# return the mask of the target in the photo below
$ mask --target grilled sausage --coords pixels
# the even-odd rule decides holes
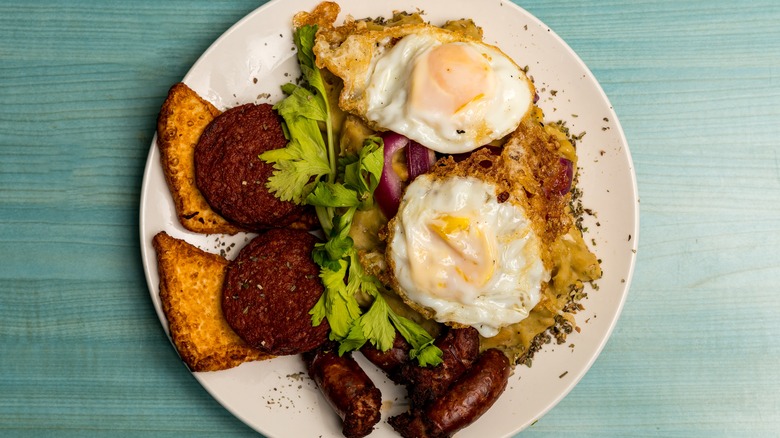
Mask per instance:
[[[442,350],[442,363],[434,367],[421,367],[411,361],[403,368],[402,373],[403,378],[408,384],[408,394],[412,407],[421,407],[445,393],[454,381],[469,369],[479,355],[479,336],[476,329],[469,327],[468,328],[450,329],[444,336],[440,337],[433,343]]]
[[[510,371],[510,363],[506,355],[496,349],[489,349],[482,353],[472,367],[455,382],[448,391],[425,407],[416,409],[389,419],[391,426],[405,438],[443,438],[448,437],[474,422],[490,408],[506,388]]]
[[[401,373],[402,369],[409,361],[409,352],[412,346],[397,332],[392,347],[386,351],[381,351],[371,344],[366,344],[359,350],[367,359],[385,372],[391,380],[397,383],[406,383]]]
[[[487,411],[494,403],[506,388],[510,371],[510,364],[506,355],[497,349],[489,349],[482,354],[472,368],[459,379],[445,395],[435,400],[426,411],[426,416],[435,433],[449,436],[472,423]]]
[[[348,438],[356,438],[363,437],[369,434],[380,420],[381,394],[374,384],[350,354],[339,356],[335,349],[329,344],[324,347],[303,354],[303,358],[310,376],[318,386],[328,402],[343,421],[342,434]]]

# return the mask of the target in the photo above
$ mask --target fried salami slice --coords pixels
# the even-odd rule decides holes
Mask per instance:
[[[226,320],[236,333],[250,345],[272,355],[287,355],[296,354],[316,348],[327,340],[329,325],[325,319],[319,326],[313,327],[309,310],[316,304],[324,289],[319,277],[319,267],[312,261],[311,254],[317,239],[308,232],[289,229],[272,229],[256,237],[245,246],[228,268],[222,295],[222,307]]]
[[[281,125],[281,119],[269,104],[245,104],[228,110],[214,119],[203,132],[195,148],[195,177],[196,185],[212,208],[233,223],[245,229],[257,231],[278,227],[285,227],[300,219],[306,211],[305,207],[279,199],[267,189],[266,184],[274,169],[272,165],[260,159],[259,155],[266,151],[285,147],[287,143]]]

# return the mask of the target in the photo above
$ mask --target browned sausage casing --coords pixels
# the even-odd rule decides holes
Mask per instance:
[[[402,371],[403,376],[408,385],[409,398],[412,407],[421,407],[445,393],[453,382],[470,368],[479,355],[479,336],[476,329],[470,327],[466,328],[450,329],[445,335],[437,339],[434,344],[442,350],[442,363],[434,367],[421,367],[410,361]]]
[[[490,408],[506,388],[510,371],[510,362],[504,353],[494,348],[484,351],[472,368],[453,384],[448,392],[434,401],[426,411],[426,415],[433,432],[450,435],[474,422]]]
[[[397,332],[391,348],[383,352],[367,342],[360,350],[368,360],[381,369],[389,376],[391,380],[397,383],[404,383],[405,381],[401,373],[402,367],[409,362],[409,352],[412,346]]]
[[[506,388],[510,371],[510,362],[503,353],[495,349],[490,349],[481,354],[476,363],[452,385],[448,391],[423,408],[416,408],[411,411],[389,419],[389,423],[405,438],[446,438],[474,422],[490,408]]]
[[[329,403],[343,421],[342,434],[348,438],[354,438],[363,437],[369,434],[380,419],[381,393],[351,355],[338,356],[334,348],[322,348],[310,352],[304,353],[303,358],[310,376],[315,382]]]

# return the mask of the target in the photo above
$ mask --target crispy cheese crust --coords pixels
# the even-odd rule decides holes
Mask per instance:
[[[316,25],[321,28],[332,27],[338,17],[340,10],[340,6],[334,2],[321,2],[310,12],[302,11],[296,14],[293,18],[293,27],[297,28],[308,25]]]
[[[235,234],[241,230],[213,211],[197,187],[195,181],[194,151],[202,132],[215,117],[220,114],[219,110],[183,83],[177,83],[171,87],[159,114],[157,126],[157,143],[160,150],[162,168],[174,202],[178,219],[184,228],[194,232],[209,234],[216,233]]]
[[[229,261],[223,257],[203,251],[182,240],[174,238],[161,231],[153,238],[153,245],[157,253],[158,267],[160,278],[160,296],[163,310],[169,323],[169,328],[172,340],[180,356],[192,371],[213,371],[231,368],[248,361],[267,359],[273,357],[248,346],[228,325],[223,315],[221,306],[222,288]]]

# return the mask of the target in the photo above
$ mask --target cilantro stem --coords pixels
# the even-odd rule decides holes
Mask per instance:
[[[327,182],[332,183],[336,182],[338,173],[338,166],[336,146],[334,139],[331,112],[325,82],[321,72],[312,61],[312,74],[317,77],[316,83],[321,85],[315,88],[317,92],[321,95],[325,111],[325,119],[327,156],[330,168],[330,172],[327,175]],[[330,237],[333,224],[333,219],[335,215],[335,209],[331,207],[316,207],[315,211],[326,236]]]
[[[328,207],[316,206],[315,211],[316,215],[326,237],[330,238],[331,231],[333,226],[332,219],[334,216],[333,209]]]
[[[322,89],[317,91],[322,93],[327,116],[326,121],[326,141],[328,158],[330,166],[330,171],[327,180],[330,184],[336,181],[338,172],[336,151],[334,139],[329,101],[324,86]],[[335,209],[331,207],[317,207],[316,209],[318,218],[324,231],[326,236],[330,236],[332,228],[332,220],[335,215]]]
[[[327,143],[328,151],[328,157],[331,170],[328,176],[328,182],[332,183],[336,181],[338,171],[337,166],[337,158],[334,138],[333,137],[333,132],[330,108],[328,98],[324,87],[321,91],[323,95],[327,117],[326,124]]]

